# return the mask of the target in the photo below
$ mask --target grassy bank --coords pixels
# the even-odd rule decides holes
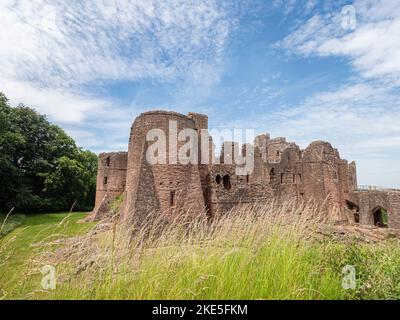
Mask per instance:
[[[0,238],[4,237],[6,235],[18,227],[22,225],[26,217],[24,214],[10,214],[9,216],[1,214],[0,215]]]
[[[39,245],[44,242],[50,242],[57,239],[61,239],[85,233],[94,225],[78,223],[78,221],[85,217],[86,213],[56,213],[54,214],[44,214],[26,215],[21,224],[5,236],[0,239],[0,298],[6,299],[21,298],[32,298],[35,294],[35,290],[40,290],[40,279],[37,268],[34,265],[34,259],[36,255],[43,251],[43,247]],[[56,250],[58,246],[52,246],[52,249]],[[45,250],[49,250],[48,245]]]
[[[6,292],[4,298],[63,299],[320,299],[400,299],[400,249],[397,239],[381,244],[368,244],[349,239],[345,241],[319,236],[318,228],[323,212],[315,207],[278,207],[268,205],[245,208],[208,224],[201,216],[194,219],[183,216],[167,222],[161,218],[149,219],[147,224],[137,224],[134,233],[131,229],[128,234],[115,224],[106,232],[92,232],[84,237],[65,243],[60,252],[60,245],[54,245],[54,239],[83,233],[91,228],[94,224],[77,224],[82,215],[73,215],[61,221],[63,216],[45,215],[28,217],[23,225],[4,238],[1,243],[3,254],[13,252],[13,256],[0,269],[0,291]],[[56,290],[44,291],[40,289],[40,276],[36,269],[45,264],[56,266],[58,282]],[[342,268],[350,264],[356,268],[356,290],[346,290],[342,288]],[[27,246],[38,241],[47,241],[47,245],[32,248]]]

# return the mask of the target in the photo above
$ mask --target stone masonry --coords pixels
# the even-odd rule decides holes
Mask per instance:
[[[189,112],[187,116],[175,112],[161,111],[149,111],[141,114],[134,122],[131,129],[128,152],[102,153],[99,157],[97,183],[96,204],[91,218],[95,220],[100,219],[105,213],[109,204],[118,196],[123,196],[122,209],[122,218],[127,220],[148,215],[158,211],[171,215],[183,209],[195,213],[207,212],[209,216],[226,212],[240,204],[262,201],[293,199],[314,200],[327,203],[341,212],[340,221],[383,227],[400,228],[400,192],[395,190],[358,190],[357,184],[356,163],[341,159],[338,151],[329,142],[315,141],[303,151],[295,143],[287,142],[285,138],[271,139],[268,134],[259,135],[255,139],[253,147],[254,153],[254,170],[247,175],[237,175],[235,161],[231,161],[234,155],[225,152],[226,148],[239,148],[238,143],[224,141],[218,163],[200,164],[149,164],[146,158],[146,152],[152,143],[146,141],[146,136],[150,129],[159,129],[165,131],[168,141],[176,132],[169,133],[169,121],[177,122],[177,131],[188,128],[199,132],[208,129],[208,116]],[[209,148],[210,160],[213,156],[214,146],[211,138],[206,148]],[[246,153],[246,144],[240,152]],[[177,142],[178,149],[184,142]],[[167,160],[171,154],[167,149]]]

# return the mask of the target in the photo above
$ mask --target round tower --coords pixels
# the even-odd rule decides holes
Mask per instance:
[[[143,112],[134,122],[131,129],[128,154],[125,213],[124,218],[131,219],[139,214],[143,216],[159,211],[172,214],[181,210],[188,210],[195,211],[204,209],[204,200],[198,165],[193,163],[185,164],[180,163],[178,155],[179,149],[190,140],[179,141],[178,136],[184,129],[191,129],[197,138],[197,130],[195,121],[187,116],[175,112],[159,111]],[[149,159],[150,151],[157,150],[152,154],[157,156],[160,163],[154,163]],[[160,150],[165,146],[165,154]],[[193,145],[197,145],[197,141],[192,141]],[[159,148],[154,148],[155,142]]]

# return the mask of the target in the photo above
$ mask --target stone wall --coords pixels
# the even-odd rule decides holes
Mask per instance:
[[[351,193],[348,202],[348,209],[353,210],[353,214],[359,214],[359,223],[364,225],[377,226],[374,220],[374,214],[380,209],[384,210],[387,214],[388,221],[387,222],[387,227],[392,228],[400,228],[400,191],[373,190],[368,191],[355,191]]]

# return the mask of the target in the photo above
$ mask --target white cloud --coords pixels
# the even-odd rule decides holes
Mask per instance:
[[[343,85],[335,90],[325,91],[312,95],[296,106],[291,105],[280,107],[277,111],[269,110],[268,112],[258,113],[256,117],[252,114],[231,122],[224,121],[220,124],[226,127],[254,128],[257,133],[270,133],[272,137],[283,136],[305,148],[313,141],[318,140],[328,141],[339,150],[342,157],[350,161],[357,160],[359,184],[400,188],[400,128],[399,124],[400,114],[400,100],[396,91],[381,85],[368,82],[363,83]]]
[[[30,82],[16,81],[10,81],[6,82],[0,82],[0,88],[8,93],[8,97],[12,105],[29,102],[27,105],[48,116],[56,123],[61,123],[64,130],[76,141],[79,146],[83,146],[95,152],[101,152],[113,150],[126,150],[129,136],[129,130],[133,117],[139,113],[141,109],[137,107],[125,108],[111,101],[90,96],[79,93],[73,93],[67,90],[42,87],[43,88],[35,87]]]
[[[366,79],[378,79],[396,85],[400,85],[400,1],[386,0],[375,1],[371,0],[358,0],[353,3],[356,10],[357,26],[353,32],[342,29],[342,16],[340,11],[324,15],[315,15],[276,45],[290,52],[304,56],[345,56],[354,68]]]
[[[5,1],[0,3],[0,16],[3,26],[0,32],[0,40],[2,44],[0,51],[0,70],[9,77],[38,81],[45,85],[56,85],[64,87],[100,80],[141,79],[151,77],[174,78],[184,76],[197,61],[216,63],[221,57],[234,21],[226,15],[231,13],[228,6],[213,0],[185,1],[127,1],[121,0],[107,1],[75,2],[35,0],[31,1]]]
[[[302,103],[296,107],[286,107],[251,122],[251,126],[255,126],[260,130],[266,130],[276,136],[284,136],[294,140],[304,148],[314,140],[327,140],[340,150],[341,155],[349,160],[357,160],[360,184],[370,184],[389,187],[400,187],[400,169],[398,165],[400,157],[400,129],[399,125],[400,113],[400,102],[397,92],[379,85],[368,83],[362,83],[351,85],[346,85],[336,90],[323,92],[311,96]]]
[[[86,114],[111,106],[111,103],[103,100],[80,94],[75,94],[67,90],[44,87],[37,87],[28,81],[0,80],[0,87],[7,95],[12,105],[16,105],[23,103],[37,110],[41,113],[48,115],[55,121],[62,123],[82,123],[85,119]]]
[[[353,69],[352,84],[344,83],[338,88],[312,95],[296,107],[284,108],[269,119],[271,131],[297,139],[304,147],[313,140],[322,139],[332,142],[350,160],[357,158],[360,184],[372,184],[393,187],[400,187],[400,169],[398,165],[400,157],[400,103],[398,87],[400,83],[400,0],[358,0],[353,3],[356,10],[357,25],[354,31],[342,29],[342,17],[340,9],[328,14],[320,13],[313,16],[278,43],[274,47],[285,50],[288,55],[294,54],[303,57],[345,57]]]
[[[0,31],[0,88],[9,98],[13,106],[21,102],[49,116],[54,121],[62,125],[80,144],[95,151],[125,148],[132,120],[143,108],[134,104],[122,107],[119,103],[86,92],[84,88],[102,86],[115,81],[149,81],[186,83],[190,95],[206,96],[211,88],[220,81],[220,73],[223,69],[223,56],[231,31],[235,27],[240,8],[228,1],[210,0],[156,0],[152,1],[130,0],[105,0],[91,1],[1,0],[0,5],[0,20],[2,24]]]

